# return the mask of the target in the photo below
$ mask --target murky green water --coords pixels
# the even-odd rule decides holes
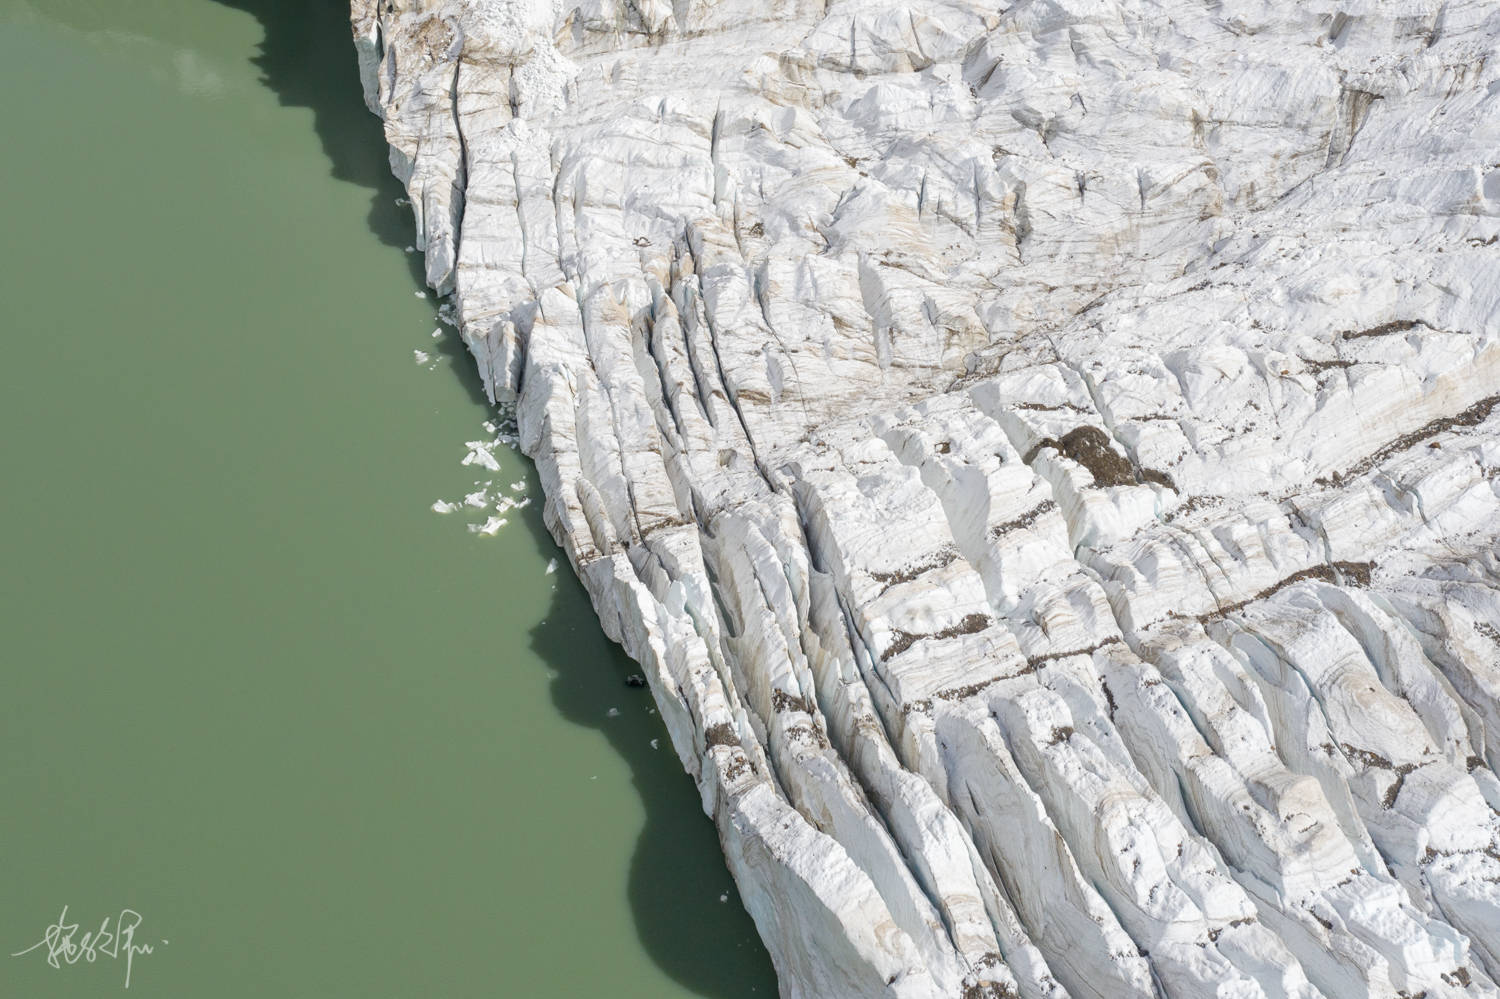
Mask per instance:
[[[452,335],[431,339],[436,303],[417,295],[406,220],[386,171],[378,124],[362,109],[341,0],[0,0],[0,171],[5,199],[0,288],[4,389],[0,396],[0,678],[0,953],[36,944],[65,904],[81,935],[126,907],[139,913],[129,995],[219,999],[289,997],[765,996],[775,991],[767,961],[729,881],[713,834],[644,694],[621,683],[630,665],[603,638],[572,576],[544,571],[554,552],[532,504],[489,539],[468,531],[493,512],[433,513],[435,499],[460,500],[483,479],[511,497],[538,494],[526,464],[502,446],[498,473],[459,464],[488,416]],[[50,969],[44,947],[0,960],[0,995],[44,998],[116,995],[124,989],[125,953]]]

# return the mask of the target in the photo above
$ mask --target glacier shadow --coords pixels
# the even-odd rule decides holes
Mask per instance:
[[[381,243],[404,251],[414,243],[414,220],[409,208],[400,204],[406,193],[391,171],[388,148],[379,119],[364,104],[350,26],[348,0],[213,0],[220,5],[248,13],[260,23],[264,35],[253,62],[263,83],[285,107],[307,108],[313,115],[313,127],[329,164],[331,177],[369,190],[368,227]],[[475,402],[488,406],[481,378],[456,330],[444,326],[444,335],[434,342],[435,351]],[[414,288],[426,289],[422,254],[414,252],[405,255]]]
[[[553,671],[551,691],[558,712],[574,723],[600,730],[631,770],[631,779],[646,812],[631,864],[627,890],[640,941],[654,963],[682,986],[710,999],[770,999],[778,994],[772,964],[726,867],[713,824],[703,812],[697,789],[682,769],[648,690],[627,686],[626,677],[640,669],[619,646],[603,635],[584,587],[564,565],[558,571],[552,603],[545,618],[531,630],[531,647]],[[543,525],[538,503],[521,511],[542,556],[561,555]],[[533,482],[532,495],[541,492]]]

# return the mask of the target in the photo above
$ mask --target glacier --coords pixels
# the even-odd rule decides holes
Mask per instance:
[[[612,637],[638,662],[790,999],[1494,996],[1500,973],[1500,38],[1500,4],[1461,0],[351,0],[352,28],[368,106],[383,120],[393,169],[408,190],[428,284],[451,300],[492,402],[513,408],[545,492],[544,519]]]

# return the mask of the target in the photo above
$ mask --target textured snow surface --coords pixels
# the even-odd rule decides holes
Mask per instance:
[[[522,448],[538,462],[548,525],[591,594],[606,631],[639,660],[789,997],[1325,997],[1494,995],[1500,963],[1500,12],[1496,2],[792,0],[353,0],[354,28],[367,92],[411,197],[430,284],[454,295],[461,330],[496,401],[516,404]]]

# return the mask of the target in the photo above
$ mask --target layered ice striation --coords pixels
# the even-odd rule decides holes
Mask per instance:
[[[1390,997],[1494,995],[1500,959],[1500,6],[1486,0],[1034,0],[352,0],[364,86],[410,195],[430,285],[454,296],[461,330],[494,401],[515,404],[522,446],[541,471],[547,524],[590,593],[605,630],[640,663],[789,997]]]

